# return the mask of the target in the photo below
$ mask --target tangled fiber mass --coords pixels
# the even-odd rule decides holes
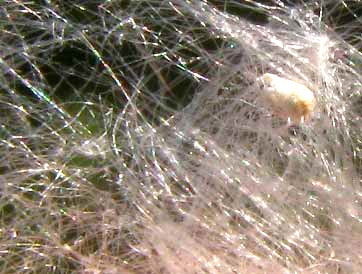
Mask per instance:
[[[311,273],[362,273],[362,57],[361,53],[362,5],[359,1],[330,0],[289,2],[285,1],[152,0],[32,1],[4,0],[0,8],[0,157],[0,273]]]

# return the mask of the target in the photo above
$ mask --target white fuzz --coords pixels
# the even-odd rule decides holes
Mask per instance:
[[[273,274],[362,273],[362,68],[360,16],[361,1],[328,0],[312,1],[157,0],[37,1],[0,0],[0,273],[62,273],[203,274],[268,273]]]

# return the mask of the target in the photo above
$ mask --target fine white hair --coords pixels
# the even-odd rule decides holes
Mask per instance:
[[[362,7],[358,1],[329,0],[292,3],[285,1],[152,0],[128,1],[27,1],[7,0],[0,6],[0,104],[1,108],[0,175],[0,273],[320,273],[360,273],[362,269],[362,93],[361,18],[356,12]],[[266,87],[270,78],[281,83]]]

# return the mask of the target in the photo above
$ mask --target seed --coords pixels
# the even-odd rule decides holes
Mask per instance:
[[[304,85],[278,76],[270,73],[266,73],[260,78],[264,86],[262,97],[269,106],[275,115],[293,121],[294,123],[298,123],[306,121],[311,116],[316,104],[314,93]]]

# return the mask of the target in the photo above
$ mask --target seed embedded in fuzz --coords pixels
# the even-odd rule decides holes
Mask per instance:
[[[309,119],[315,107],[316,103],[314,93],[304,85],[278,76],[270,73],[262,74],[261,80],[264,86],[262,97],[266,102],[276,116],[287,119],[295,123],[301,123]]]

